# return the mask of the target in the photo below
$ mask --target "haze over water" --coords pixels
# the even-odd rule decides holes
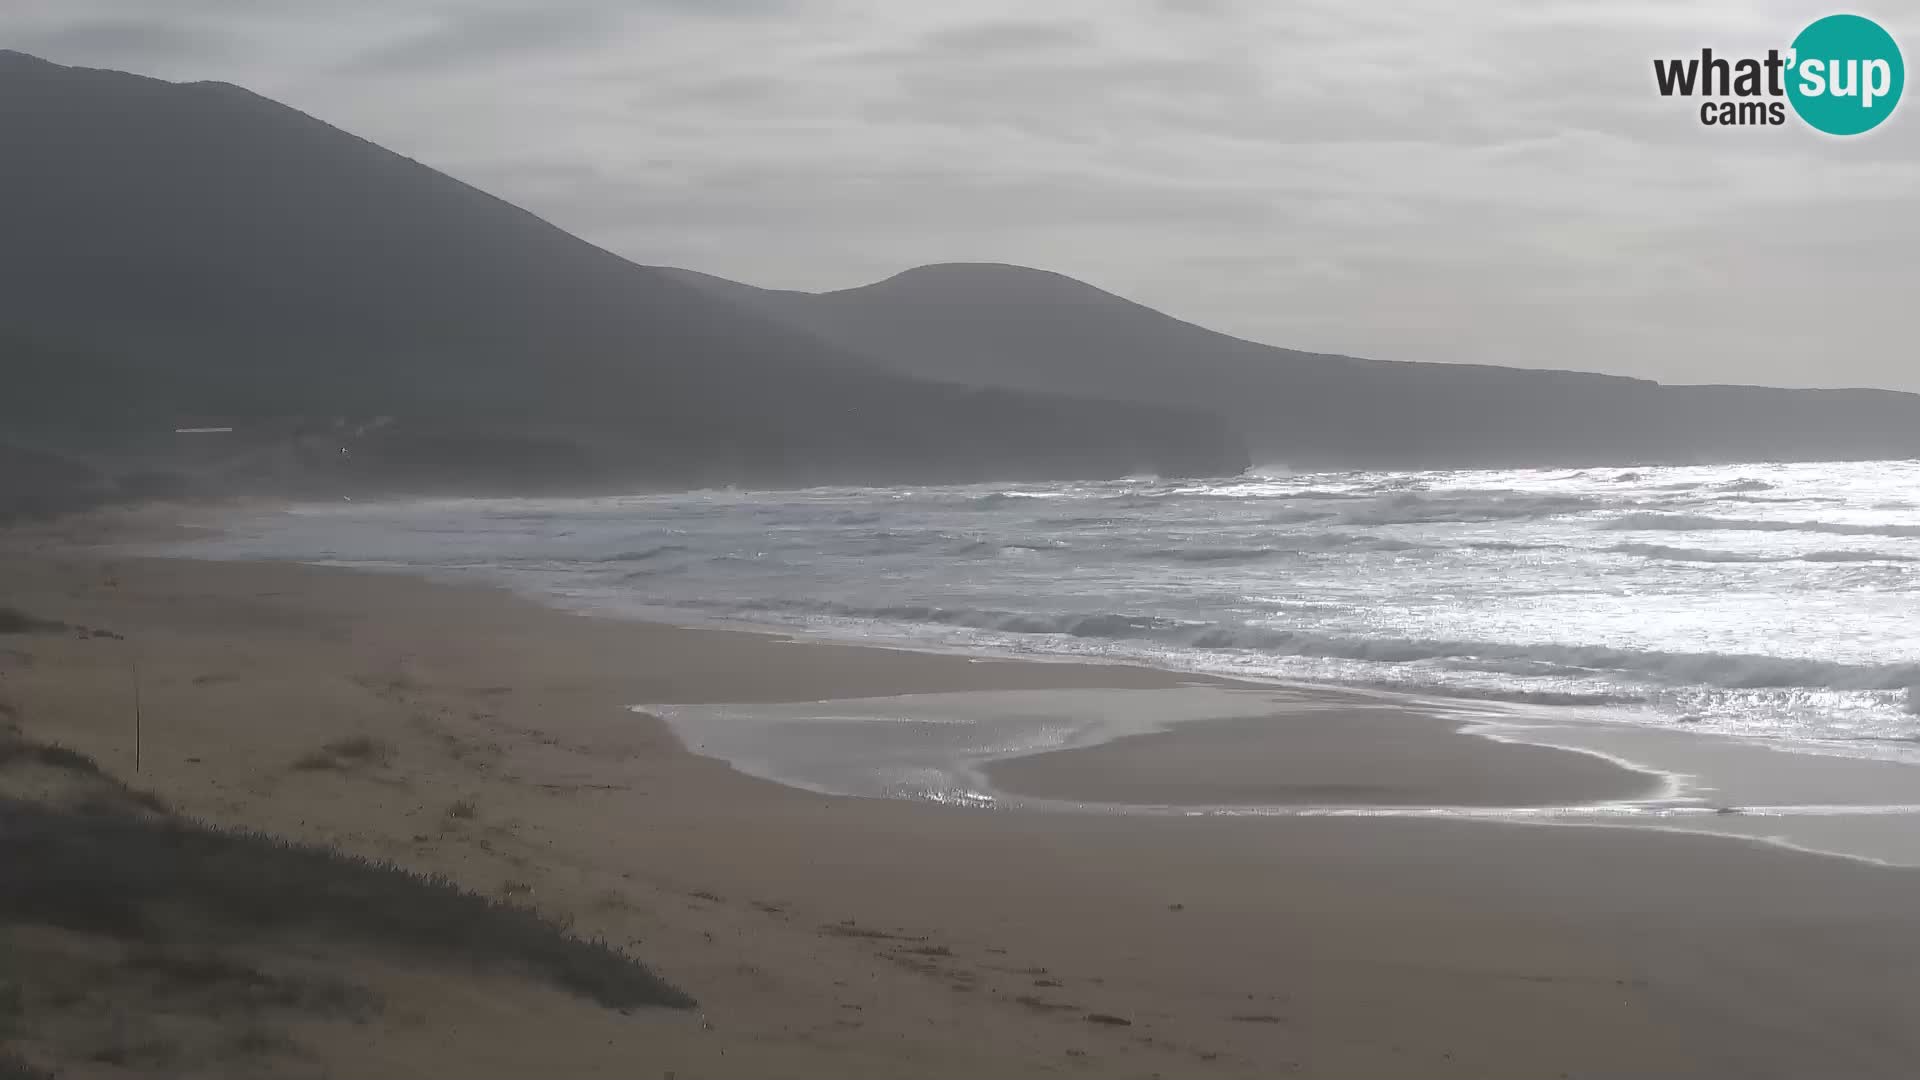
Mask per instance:
[[[771,492],[717,491],[576,499],[458,499],[310,505],[235,521],[228,535],[196,544],[196,554],[299,559],[482,576],[570,607],[697,620],[748,622],[845,638],[994,652],[1135,661],[1176,669],[1374,686],[1465,697],[1583,706],[1616,719],[1751,737],[1867,756],[1920,758],[1920,462],[1566,470],[1351,472],[1170,483],[1157,480]]]

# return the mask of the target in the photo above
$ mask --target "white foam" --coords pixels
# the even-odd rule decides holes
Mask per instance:
[[[692,750],[729,761],[743,772],[819,793],[914,800],[961,807],[1085,813],[1237,817],[1338,817],[1628,827],[1714,835],[1893,865],[1920,864],[1920,765],[1835,756],[1786,754],[1742,740],[1595,721],[1509,706],[1462,708],[1457,703],[1370,695],[1383,702],[1457,717],[1465,735],[1586,754],[1661,779],[1660,789],[1645,797],[1590,804],[1533,807],[1293,805],[1170,806],[1100,803],[1009,795],[992,787],[983,766],[1005,758],[1087,746],[1191,723],[1274,713],[1347,708],[1351,704],[1308,692],[1187,687],[1158,690],[1062,690],[966,692],[808,703],[631,707],[663,718]]]

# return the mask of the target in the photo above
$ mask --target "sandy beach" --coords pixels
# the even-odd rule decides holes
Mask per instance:
[[[1010,759],[988,766],[988,774],[1002,790],[1041,797],[1091,802],[1179,806],[1196,805],[1532,806],[1598,803],[1635,798],[1659,787],[1659,778],[1633,772],[1597,757],[1511,743],[1495,743],[1458,734],[1457,724],[1404,707],[1388,707],[1327,692],[1315,711],[1182,725],[1171,731],[1127,737],[1085,748]]]
[[[0,700],[25,734],[81,751],[191,817],[335,846],[522,900],[629,950],[700,1001],[698,1010],[611,1010],[527,980],[431,970],[368,954],[355,970],[388,1004],[375,1020],[315,1022],[297,1034],[313,1075],[791,1077],[830,1076],[1911,1076],[1920,1058],[1911,1005],[1920,989],[1920,875],[1730,840],[1623,830],[1407,820],[1186,818],[969,809],[814,794],[747,776],[689,749],[634,703],[781,702],[971,691],[1160,689],[1196,681],[1145,669],[974,660],[564,614],[491,590],[300,565],[114,558],[76,552],[73,533],[16,534],[0,561],[0,595],[9,607],[117,636],[18,633],[0,637]],[[1378,703],[1331,703],[1286,725],[1216,724],[1002,763],[990,769],[998,786],[1051,798],[1142,802],[1321,801],[1333,795],[1493,806],[1630,797],[1648,778],[1587,755],[1482,740]],[[354,768],[294,768],[324,743],[357,735],[379,739],[391,754]],[[136,773],[131,707],[136,664],[143,731]]]

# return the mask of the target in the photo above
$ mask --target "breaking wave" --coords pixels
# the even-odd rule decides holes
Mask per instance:
[[[1586,496],[1470,493],[1433,495],[1408,492],[1378,499],[1372,506],[1351,511],[1342,517],[1345,522],[1360,525],[1382,525],[1454,522],[1485,522],[1556,516],[1591,511],[1604,504]]]
[[[1289,537],[1284,542],[1272,545],[1248,547],[1203,547],[1155,549],[1144,553],[1143,557],[1195,563],[1250,562],[1313,553],[1341,551],[1395,552],[1430,549],[1430,546],[1408,541],[1362,534],[1323,533]]]
[[[1639,543],[1624,543],[1608,548],[1608,552],[1676,561],[1724,563],[1768,563],[1785,561],[1782,557],[1758,555],[1746,553]]]
[[[1759,519],[1733,519],[1684,514],[1631,513],[1599,523],[1598,528],[1617,531],[1733,531],[1808,532],[1841,535],[1920,537],[1920,525],[1876,524],[1812,521],[1782,521]]]
[[[1826,563],[1865,562],[1900,562],[1905,563],[1920,562],[1920,557],[1872,551],[1830,550],[1821,550],[1798,556],[1799,561]]]
[[[592,561],[607,563],[636,562],[649,560],[660,556],[690,550],[685,545],[673,544],[665,544],[642,549],[623,551],[600,557]]]
[[[853,618],[942,625],[1011,634],[1154,641],[1193,649],[1250,651],[1271,655],[1401,664],[1465,661],[1484,670],[1533,675],[1588,676],[1618,673],[1669,685],[1703,684],[1730,689],[1788,688],[1890,691],[1920,687],[1920,663],[1856,664],[1763,655],[1620,649],[1602,646],[1361,637],[1270,628],[1199,623],[1157,616],[1110,612],[1078,613],[1035,613],[929,605],[864,607],[833,602],[773,599],[747,605],[758,610],[782,610]]]
[[[1891,562],[1903,563],[1920,561],[1920,557],[1865,550],[1822,550],[1802,554],[1774,555],[1638,543],[1624,543],[1605,549],[1611,553],[1635,555],[1649,558],[1688,562],[1725,563],[1769,563],[1802,562],[1826,563]]]
[[[1118,660],[1264,677],[1321,680],[1545,704],[1634,705],[1622,719],[1691,724],[1765,738],[1906,739],[1920,762],[1920,659],[1908,630],[1920,593],[1920,461],[1386,471],[1259,471],[1243,477],[1049,481],[1015,478],[961,486],[637,493],[594,498],[384,500],[297,507],[209,545],[227,557],[281,557],[484,576],[569,606],[624,611],[680,610],[864,640]]]
[[[968,504],[977,509],[991,509],[1001,507],[1010,503],[1043,499],[1043,495],[1018,492],[994,492],[976,497]]]

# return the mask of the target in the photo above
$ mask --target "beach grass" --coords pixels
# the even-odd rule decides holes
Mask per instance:
[[[692,1007],[694,1000],[606,941],[579,937],[532,908],[469,892],[443,877],[254,832],[218,829],[178,817],[90,811],[15,799],[0,801],[0,921],[39,925],[155,948],[212,943],[244,944],[328,937],[416,957],[532,976],[610,1007]],[[75,752],[9,740],[0,762],[28,758],[88,775],[100,772],[96,763]]]
[[[67,625],[57,621],[37,617],[12,607],[0,606],[0,634],[45,632],[65,630]]]

